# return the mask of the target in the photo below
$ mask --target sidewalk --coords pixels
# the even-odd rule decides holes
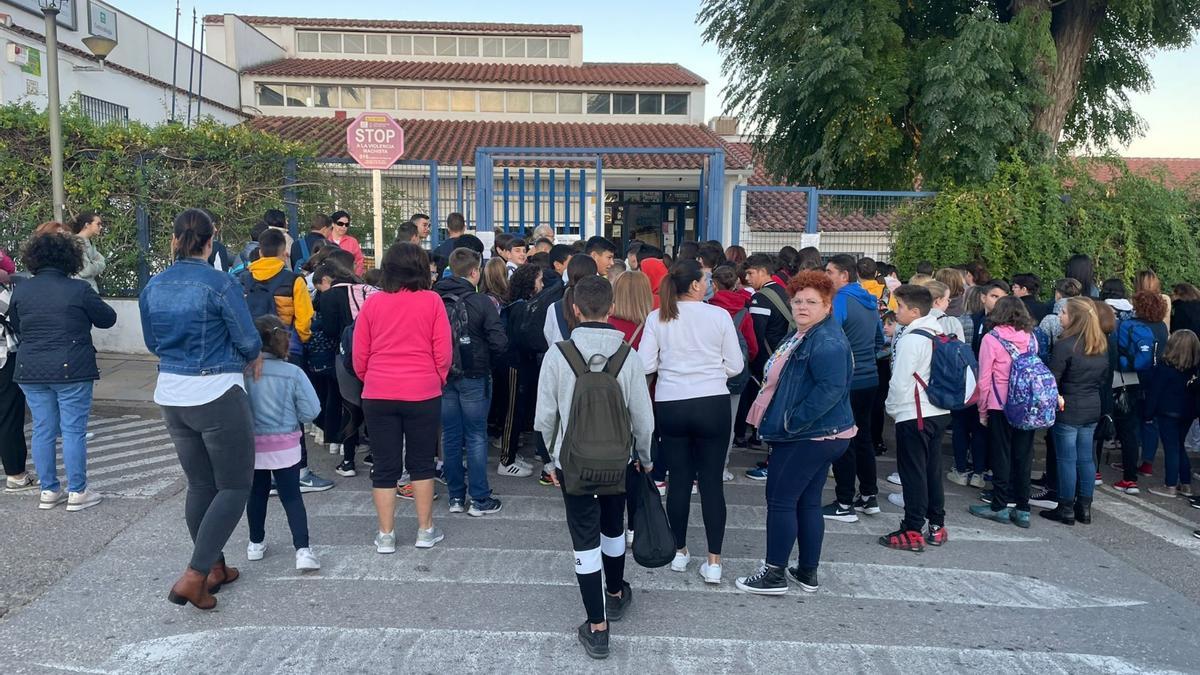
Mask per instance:
[[[157,415],[157,408],[152,401],[157,377],[157,358],[150,356],[131,355],[110,353],[97,353],[97,363],[102,377],[96,383],[93,396],[94,405],[101,408],[118,409],[150,409]]]

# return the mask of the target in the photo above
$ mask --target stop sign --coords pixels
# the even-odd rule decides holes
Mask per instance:
[[[380,112],[363,112],[347,127],[346,140],[348,153],[363,167],[369,169],[388,169],[404,154],[404,131],[390,115]]]

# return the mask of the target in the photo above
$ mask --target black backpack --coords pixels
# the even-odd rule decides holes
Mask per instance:
[[[520,314],[516,316],[515,331],[517,340],[529,350],[539,353],[545,353],[548,349],[543,330],[547,314],[555,303],[562,299],[565,290],[563,286],[557,285],[543,291],[527,301]]]
[[[570,408],[570,418],[565,431],[559,454],[566,493],[574,495],[619,495],[625,492],[625,477],[633,446],[631,418],[625,396],[617,378],[631,350],[624,341],[614,354],[608,357],[604,369],[593,372],[572,341],[568,340],[556,344],[576,377]]]
[[[243,288],[246,302],[251,314],[254,319],[267,315],[278,316],[275,300],[277,296],[290,297],[297,275],[289,270],[282,270],[274,276],[265,281],[259,281],[254,278],[251,271],[247,269],[240,274],[240,278]]]
[[[451,330],[452,360],[449,374],[449,378],[461,378],[469,367],[466,361],[470,360],[471,339],[469,334],[468,325],[469,320],[465,295],[445,295],[443,299]]]
[[[749,357],[748,344],[740,328],[742,322],[748,311],[748,308],[743,308],[732,317],[740,349],[742,354],[744,365],[743,369],[739,374],[732,377],[727,380],[727,386],[730,394],[741,394],[747,385],[750,377],[750,361]]]

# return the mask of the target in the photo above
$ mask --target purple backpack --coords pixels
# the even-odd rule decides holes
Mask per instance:
[[[1030,430],[1050,428],[1055,424],[1059,393],[1053,374],[1039,357],[1036,341],[1031,340],[1030,349],[1024,353],[1019,353],[1015,345],[1001,337],[993,331],[993,335],[1009,354],[1012,359],[1007,399],[1004,406],[1004,414],[1009,423],[1017,429]],[[998,399],[999,394],[993,381],[993,389]]]

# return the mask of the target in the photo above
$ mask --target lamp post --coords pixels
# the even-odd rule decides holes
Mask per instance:
[[[45,33],[47,52],[48,104],[54,220],[62,223],[65,198],[63,172],[63,146],[60,107],[57,19],[61,6],[71,0],[37,0],[44,15],[46,28]]]

